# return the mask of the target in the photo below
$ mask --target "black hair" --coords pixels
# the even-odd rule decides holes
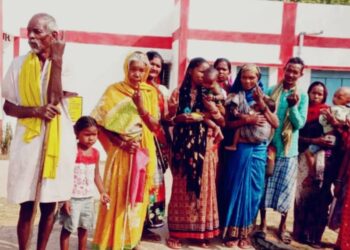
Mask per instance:
[[[291,57],[287,62],[285,66],[285,67],[289,64],[298,64],[302,65],[302,69],[301,70],[303,71],[305,65],[303,60],[299,57]]]
[[[179,92],[179,101],[178,114],[184,113],[184,109],[187,107],[190,107],[191,99],[190,92],[191,94],[191,87],[192,81],[190,73],[192,70],[199,66],[203,63],[208,63],[205,59],[200,57],[196,57],[191,60],[188,66],[182,83]],[[199,106],[202,106],[201,86],[197,87],[198,92],[195,103],[199,104]]]
[[[161,72],[160,72],[158,77],[161,82],[159,83],[162,83],[164,71],[164,60],[162,56],[156,51],[151,50],[151,51],[146,52],[146,54],[148,58],[149,61],[153,60],[155,58],[159,58],[161,62]]]
[[[78,119],[79,120],[75,123],[74,127],[74,131],[77,137],[81,131],[85,129],[93,126],[98,127],[98,125],[95,119],[89,116],[83,116]]]
[[[225,62],[227,64],[230,74],[231,72],[231,64],[229,60],[225,58],[217,58],[215,61],[213,66],[215,67],[213,68],[217,68],[218,64],[222,62]]]
[[[324,83],[319,81],[313,81],[315,82],[311,83],[309,87],[307,92],[308,94],[309,95],[312,90],[315,86],[322,86],[324,90],[323,95],[324,93],[324,95],[323,99],[321,103],[325,103],[327,99],[328,93],[328,91]]]

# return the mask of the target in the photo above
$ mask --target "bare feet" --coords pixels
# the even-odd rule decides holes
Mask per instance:
[[[260,237],[264,239],[266,238],[267,232],[267,228],[266,224],[261,223],[259,226],[259,228],[257,232],[256,232],[259,236]]]
[[[200,244],[200,247],[207,249],[210,248],[209,243],[209,241],[207,240],[202,240]]]
[[[166,241],[166,243],[169,248],[176,249],[180,249],[182,248],[182,244],[181,243],[178,239],[172,238],[168,238]]]
[[[239,240],[235,238],[231,238],[233,239],[230,239],[224,242],[224,245],[229,248],[233,248],[238,245]]]
[[[248,249],[252,248],[252,246],[250,242],[247,238],[243,239],[240,239],[238,243],[238,247],[242,249]]]
[[[281,241],[285,244],[290,244],[292,240],[292,238],[289,232],[285,231],[280,231],[279,233],[279,237]]]

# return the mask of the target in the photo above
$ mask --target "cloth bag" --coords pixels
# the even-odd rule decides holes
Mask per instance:
[[[136,203],[143,202],[144,193],[146,178],[146,165],[147,165],[149,161],[149,157],[148,150],[144,148],[140,148],[134,153],[133,158],[131,165],[131,179],[129,197],[129,201],[132,208]]]

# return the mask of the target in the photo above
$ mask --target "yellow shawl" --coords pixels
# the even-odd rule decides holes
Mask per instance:
[[[134,52],[127,57],[124,64],[125,79],[121,82],[113,84],[107,88],[94,110],[92,111],[91,116],[95,118],[98,124],[108,130],[118,133],[126,141],[130,140],[141,139],[141,147],[148,149],[150,157],[149,163],[147,166],[147,173],[154,173],[154,166],[156,166],[156,160],[154,140],[154,135],[143,122],[132,99],[132,96],[135,91],[129,82],[128,75],[130,61],[135,60],[143,60],[144,53]],[[158,97],[157,90],[152,86],[146,83],[146,81],[149,71],[149,67],[147,67],[141,83],[139,83],[139,87],[142,97],[144,106],[151,116],[159,119],[160,115],[158,101]],[[108,151],[108,145],[103,145],[106,150]]]
[[[30,52],[24,61],[19,76],[19,87],[20,105],[27,107],[35,107],[42,106],[41,94],[41,68],[39,59],[36,54]],[[56,169],[58,165],[60,142],[60,117],[58,115],[48,123],[48,133],[47,149],[45,153],[45,157],[43,173],[43,177],[54,179],[56,176]],[[26,129],[23,136],[24,142],[29,143],[32,139],[41,134],[42,119],[33,117],[34,118],[23,118],[19,119],[19,123],[23,125]],[[50,77],[51,62],[50,62],[47,69],[45,78],[47,85]]]

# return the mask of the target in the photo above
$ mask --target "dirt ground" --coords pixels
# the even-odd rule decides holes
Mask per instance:
[[[0,161],[0,250],[14,249],[18,249],[16,233],[16,225],[18,216],[19,206],[7,203],[6,196],[7,161]],[[280,243],[276,234],[280,217],[278,213],[268,210],[267,219],[268,217],[268,231],[267,240]],[[165,240],[168,235],[167,226],[165,225],[164,227],[153,231],[159,233],[162,237],[162,241],[157,243],[144,241],[141,242],[142,249],[158,250],[163,249],[168,249],[165,244]],[[60,225],[56,223],[47,248],[49,250],[59,250],[59,243]],[[325,249],[332,249],[332,243],[336,242],[337,237],[337,233],[328,229],[327,228],[322,240],[325,244]],[[228,248],[224,247],[219,239],[211,241],[210,249],[239,249],[238,247],[234,248]],[[169,170],[166,174],[167,198],[169,201],[171,188],[172,180]],[[314,249],[312,248],[293,241],[290,246],[290,249]],[[184,242],[183,249],[203,249],[196,246],[191,242]],[[74,234],[71,238],[70,244],[72,249],[77,249],[77,236]],[[293,218],[292,217],[293,212],[291,210],[287,225],[288,231],[292,231]],[[35,249],[35,244],[37,231],[37,227],[35,225],[32,242],[32,249]],[[92,232],[90,232],[89,243],[92,239]],[[258,219],[256,223],[260,223]]]

